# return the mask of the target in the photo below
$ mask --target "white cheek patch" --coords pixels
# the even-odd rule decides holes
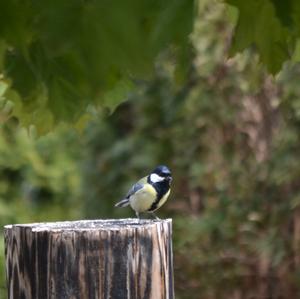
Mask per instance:
[[[164,177],[162,177],[154,173],[150,175],[150,180],[153,184],[154,183],[160,182],[164,180]]]

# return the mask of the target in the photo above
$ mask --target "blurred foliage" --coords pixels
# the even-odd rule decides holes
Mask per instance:
[[[252,45],[254,45],[260,55],[261,61],[267,66],[269,71],[273,73],[279,72],[282,67],[282,64],[288,60],[299,61],[300,59],[299,45],[300,39],[300,2],[297,0],[282,1],[278,0],[257,0],[253,1],[233,0],[226,0],[224,1],[238,9],[238,17],[231,49],[232,53],[235,53],[245,49]]]
[[[206,5],[204,0],[169,0],[163,1],[151,0],[141,1],[137,0],[109,1],[80,0],[66,1],[49,0],[42,3],[34,0],[15,0],[7,1],[1,0],[0,5],[1,16],[0,23],[0,81],[2,97],[0,105],[5,105],[9,115],[17,117],[23,126],[28,127],[35,125],[39,135],[49,131],[60,122],[68,122],[83,127],[88,117],[89,107],[107,107],[112,110],[125,99],[127,94],[134,89],[136,80],[153,78],[156,59],[162,51],[170,51],[176,58],[176,82],[183,82],[192,56],[189,37],[197,17],[194,8]],[[286,60],[299,61],[300,57],[299,29],[300,9],[299,1],[295,0],[282,1],[276,0],[257,0],[249,2],[241,0],[226,0],[229,19],[236,27],[234,31],[230,54],[234,54],[254,45],[262,61],[271,73],[277,73],[281,68]]]
[[[128,100],[117,107],[113,114],[104,109],[100,111],[90,110],[96,116],[81,133],[61,127],[57,132],[35,139],[35,130],[20,129],[13,118],[0,130],[0,224],[80,218],[134,217],[132,209],[114,209],[113,205],[125,194],[132,183],[161,163],[169,165],[172,170],[174,179],[170,201],[157,213],[161,217],[174,217],[174,256],[176,297],[180,299],[243,299],[247,298],[292,299],[300,297],[300,163],[298,158],[300,147],[300,87],[299,83],[300,65],[286,64],[280,73],[275,77],[270,76],[260,62],[258,51],[252,48],[228,60],[232,38],[232,11],[217,1],[202,0],[197,11],[197,18],[191,38],[193,49],[192,63],[186,68],[184,79],[178,84],[177,56],[171,51],[162,51],[157,59],[151,80],[136,80],[136,89],[128,95]],[[1,108],[0,118],[7,121],[11,108],[5,103]],[[6,87],[4,80],[0,86],[0,101]],[[0,271],[0,279],[5,275]]]
[[[1,16],[0,23],[0,70],[1,78],[8,86],[5,98],[17,109],[12,109],[12,114],[18,117],[24,126],[36,125],[40,133],[48,132],[59,121],[78,122],[89,105],[102,106],[114,108],[134,86],[132,78],[150,78],[153,72],[153,60],[163,50],[170,49],[178,58],[178,68],[182,70],[189,59],[188,52],[188,36],[192,29],[194,8],[194,1],[176,0],[159,1],[155,0],[141,1],[137,0],[109,1],[105,0],[97,1],[92,0],[58,1],[49,0],[41,2],[32,0],[22,1],[18,0],[6,1],[1,0],[0,5]]]
[[[76,209],[74,200],[78,197],[80,186],[80,178],[76,161],[80,156],[78,149],[74,148],[75,140],[78,147],[78,141],[76,133],[61,129],[59,133],[55,134],[49,134],[37,140],[29,136],[25,129],[16,129],[14,125],[10,122],[1,131],[0,142],[0,225],[2,226],[8,223],[42,221],[46,218],[50,220],[51,216],[50,210],[53,210],[53,219],[69,217],[75,217],[81,215],[75,210],[69,209],[71,202],[74,209]],[[28,207],[27,209],[21,209],[24,205]]]

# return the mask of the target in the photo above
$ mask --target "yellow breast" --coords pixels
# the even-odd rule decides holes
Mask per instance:
[[[143,188],[139,190],[134,194],[129,199],[131,207],[136,211],[139,212],[146,212],[151,206],[155,200],[156,198],[156,193],[155,188],[148,184],[145,184]]]

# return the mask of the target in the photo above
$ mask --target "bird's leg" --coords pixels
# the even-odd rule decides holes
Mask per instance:
[[[156,220],[160,220],[161,219],[157,216],[156,216],[154,212],[151,212],[151,214]]]
[[[136,211],[135,213],[138,219],[140,219],[139,213]]]

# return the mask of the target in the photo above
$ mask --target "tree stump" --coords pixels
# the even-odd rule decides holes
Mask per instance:
[[[119,220],[92,220],[68,222],[38,223],[19,225],[5,225],[5,242],[6,270],[9,299],[65,299],[109,299],[174,299],[173,285],[172,224],[172,220],[152,220],[123,219]]]

